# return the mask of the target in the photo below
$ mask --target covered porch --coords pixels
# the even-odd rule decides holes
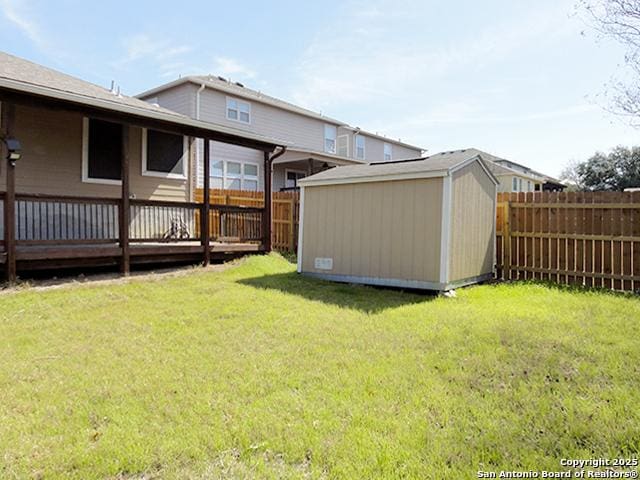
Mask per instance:
[[[273,162],[273,192],[298,190],[297,181],[303,178],[336,166],[362,163],[364,162],[333,154],[294,147],[290,147],[283,155]]]
[[[131,174],[139,174],[139,153],[132,149],[131,135],[144,129],[184,136],[190,152],[196,140],[223,142],[259,150],[263,154],[265,172],[264,189],[270,191],[271,162],[285,151],[283,147],[264,139],[171,114],[99,101],[88,101],[43,87],[38,91],[25,91],[17,84],[9,88],[0,81],[1,122],[0,209],[0,264],[9,283],[14,283],[20,271],[76,267],[117,266],[125,276],[134,265],[168,262],[192,262],[206,265],[212,260],[218,260],[247,253],[264,252],[271,250],[271,203],[260,207],[248,206],[218,205],[207,195],[199,202],[188,201],[188,190],[174,200],[159,200],[152,196],[131,193]],[[70,175],[67,194],[51,193],[46,176],[32,171],[33,157],[47,151],[49,137],[26,129],[38,128],[37,119],[49,115],[69,115],[73,118],[99,119],[121,129],[122,143],[113,147],[120,152],[119,178],[116,186],[84,185],[81,196],[74,186],[78,179]],[[66,168],[60,157],[46,157],[52,172]],[[70,146],[69,158],[78,158],[77,146]],[[7,147],[16,144],[7,140],[16,140],[21,143],[17,152]],[[205,149],[205,169],[209,169],[209,150]],[[25,112],[31,112],[29,121],[20,121]],[[208,170],[203,177],[208,184]]]

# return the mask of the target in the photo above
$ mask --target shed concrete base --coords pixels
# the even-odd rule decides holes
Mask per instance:
[[[445,291],[493,279],[493,273],[489,273],[474,277],[459,280],[447,283],[398,279],[383,278],[375,277],[364,277],[344,275],[327,274],[312,272],[302,272],[302,274],[310,277],[337,282],[390,287],[425,290],[438,291]]]

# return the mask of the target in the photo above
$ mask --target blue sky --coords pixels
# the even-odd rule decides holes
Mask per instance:
[[[432,152],[473,146],[557,176],[568,161],[585,159],[597,150],[607,150],[618,144],[637,145],[639,132],[605,110],[608,101],[601,95],[623,62],[623,48],[606,39],[598,39],[574,12],[574,0],[454,2],[420,0],[220,2],[216,1],[163,2],[0,0],[0,49],[107,87],[113,78],[126,94],[134,94],[186,74],[218,73],[265,92],[360,127],[424,147]]]

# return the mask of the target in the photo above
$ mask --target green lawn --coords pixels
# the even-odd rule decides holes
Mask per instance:
[[[453,478],[475,478],[478,470],[512,469],[559,470],[560,458],[620,457],[637,455],[640,448],[640,299],[609,294],[571,291],[531,284],[484,286],[459,290],[455,299],[320,282],[298,276],[282,256],[253,257],[223,272],[194,271],[184,276],[107,285],[80,285],[45,291],[25,290],[0,296],[0,478]]]

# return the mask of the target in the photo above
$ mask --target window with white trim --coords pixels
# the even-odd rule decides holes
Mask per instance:
[[[294,188],[298,186],[298,181],[306,176],[306,172],[286,169],[285,172],[285,188]]]
[[[259,165],[247,162],[216,160],[211,159],[211,188],[239,190],[245,190],[258,191],[259,183]]]
[[[533,191],[532,181],[531,183],[531,181],[527,181],[528,189],[528,191]]]
[[[515,177],[513,177],[512,182],[512,190],[513,192],[517,192],[518,190],[518,179]]]
[[[335,125],[331,125],[325,124],[324,129],[324,152],[336,154],[336,148],[337,128]]]
[[[152,176],[175,179],[187,179],[187,174],[188,142],[186,137],[179,135],[153,130],[144,129],[142,137],[142,175],[147,176]]]
[[[384,143],[384,160],[387,161],[391,161],[392,159],[392,145],[388,143]]]
[[[82,181],[88,183],[121,184],[121,170],[123,131],[121,124],[96,119],[84,118],[83,123],[82,173]]]
[[[226,118],[230,120],[236,121],[247,124],[251,124],[251,103],[243,101],[235,98],[227,97],[226,102]]]
[[[521,192],[525,191],[523,189],[523,180],[521,179],[519,179],[519,190],[517,191]]]
[[[363,160],[365,159],[365,137],[361,135],[356,135],[355,138],[355,158]]]

